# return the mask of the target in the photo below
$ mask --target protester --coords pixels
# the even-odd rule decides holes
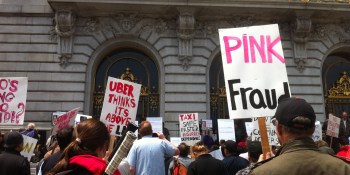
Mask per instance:
[[[4,150],[3,144],[4,142],[4,137],[0,129],[0,152],[1,154]]]
[[[62,129],[57,132],[56,137],[58,143],[59,149],[59,151],[53,154],[49,157],[45,159],[41,167],[41,174],[43,174],[43,175],[50,171],[59,161],[64,149],[71,143],[72,139],[73,131],[73,127],[69,126],[66,127]]]
[[[47,175],[53,175],[60,172],[64,172],[67,174],[78,175],[85,174],[102,175],[107,167],[106,161],[101,158],[105,157],[106,151],[109,145],[109,134],[105,124],[98,120],[94,119],[88,119],[78,124],[74,130],[75,140],[70,143],[63,152],[61,160],[58,163]],[[118,168],[113,175],[120,175]]]
[[[350,120],[348,119],[347,112],[342,112],[341,121],[340,120],[339,131],[339,139],[345,138],[343,139],[349,139],[350,135]]]
[[[250,171],[251,167],[253,167],[258,160],[260,155],[262,152],[261,142],[257,141],[253,141],[247,140],[248,158],[248,159],[250,163],[247,167],[237,172],[236,175],[248,175]]]
[[[147,121],[144,121],[140,123],[139,133],[142,137],[140,140],[136,140],[133,144],[128,155],[127,159],[130,165],[130,174],[132,175],[136,174],[137,175],[141,175],[145,174],[150,175],[164,175],[165,173],[164,157],[170,156],[174,156],[179,154],[179,149],[174,145],[169,142],[162,133],[158,132],[158,138],[152,136],[153,131],[151,123]]]
[[[175,168],[180,169],[182,167],[186,168],[186,173],[188,168],[188,167],[192,161],[194,160],[188,157],[190,152],[190,147],[185,143],[180,143],[178,147],[179,151],[180,151],[179,156],[172,161],[169,166],[168,173],[168,175],[178,175],[173,173]]]
[[[210,150],[213,144],[214,144],[214,140],[213,139],[210,135],[210,133],[209,129],[206,129],[204,132],[204,134],[202,138],[202,141],[209,151],[209,148]]]
[[[318,140],[320,141],[316,141],[315,143],[317,146],[320,152],[332,155],[335,155],[335,153],[332,148],[329,147],[327,142],[323,140]]]
[[[19,132],[13,131],[11,131],[4,134],[4,145],[5,151],[1,154],[0,155],[0,174],[3,175],[30,175],[30,165],[26,157],[21,156],[20,153],[22,151],[23,147],[23,137]]]
[[[287,98],[282,100],[281,100],[278,106],[274,117],[276,120],[276,132],[279,142],[282,146],[277,152],[276,157],[257,163],[252,170],[251,174],[254,175],[311,175],[319,175],[330,174],[345,175],[350,174],[350,165],[335,157],[319,152],[317,147],[312,139],[312,134],[314,133],[316,116],[314,111],[310,104],[304,100],[299,98]]]
[[[237,143],[231,140],[227,140],[224,144],[224,153],[225,157],[223,160],[224,165],[227,170],[229,175],[234,175],[240,170],[247,167],[249,165],[249,161],[243,158],[238,156],[237,149]]]
[[[38,133],[36,129],[35,128],[35,124],[33,123],[28,123],[27,127],[23,132],[22,130],[21,134],[31,137],[35,139],[39,139]]]
[[[228,175],[228,174],[223,162],[214,158],[209,154],[208,155],[208,150],[206,146],[202,142],[198,142],[192,146],[192,154],[194,155],[195,161],[194,161],[190,164],[188,168],[187,175]]]
[[[336,156],[343,160],[349,162],[350,164],[350,154],[349,150],[350,152],[349,140],[344,138],[341,138],[340,141],[340,146],[341,146],[340,150],[337,154]]]
[[[165,126],[164,121],[162,124],[162,128],[163,134],[168,141],[170,141],[170,132],[169,131]]]

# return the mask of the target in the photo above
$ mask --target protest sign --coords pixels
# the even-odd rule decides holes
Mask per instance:
[[[23,125],[25,115],[26,103],[27,90],[28,82],[28,78],[26,77],[0,77],[0,125]]]
[[[228,107],[230,118],[245,118],[267,116],[273,116],[279,100],[285,97],[290,97],[290,93],[285,63],[278,26],[276,23],[272,25],[255,26],[229,29],[219,29],[219,36],[224,73]]]
[[[218,124],[219,140],[231,140],[235,141],[236,140],[235,137],[234,120],[232,119],[218,119]]]
[[[72,110],[57,117],[56,125],[54,127],[52,133],[52,135],[56,134],[58,130],[60,130],[68,126],[74,126],[74,121],[77,114],[79,110],[79,108],[74,108],[76,109],[72,109]]]
[[[92,116],[80,114],[77,114],[74,121],[74,126],[75,126],[81,122],[85,120],[93,118],[92,117]]]
[[[121,136],[123,131],[127,128],[128,123],[135,121],[138,107],[139,96],[140,96],[141,85],[127,81],[111,77],[108,77],[102,111],[101,112],[100,120],[105,124],[109,131],[111,135]]]
[[[315,142],[321,140],[322,140],[322,127],[320,121],[316,121],[315,124],[315,130],[312,136],[312,138]]]
[[[202,120],[202,129],[208,129],[212,128],[212,120]]]
[[[24,135],[22,135],[23,137],[23,149],[20,153],[20,154],[28,159],[29,162],[31,158],[36,147],[37,142],[38,140],[28,136]]]
[[[201,140],[201,138],[199,128],[198,113],[190,113],[188,114],[181,114],[179,115],[180,131],[181,142],[184,142],[189,145],[192,145],[197,142]]]
[[[245,122],[246,132],[249,137],[252,133],[253,127],[253,123],[251,122]]]
[[[152,126],[153,133],[155,133],[159,132],[163,133],[163,118],[161,117],[147,117],[146,120],[150,122]]]
[[[52,117],[51,121],[53,126],[55,126],[57,122],[58,116],[60,116],[66,113],[64,112],[54,112],[52,113]]]
[[[267,117],[265,118],[266,124],[267,133],[268,137],[268,141],[270,145],[279,145],[279,144],[276,132],[276,126],[272,123],[271,118],[272,117]],[[253,122],[252,139],[254,141],[261,141],[260,134],[259,126],[258,122],[258,118],[253,118]]]
[[[339,134],[340,118],[337,117],[331,114],[329,114],[327,129],[327,134],[325,135],[328,135],[332,137],[338,138]]]
[[[181,141],[181,137],[170,137],[170,142],[177,146],[181,143],[183,143]]]

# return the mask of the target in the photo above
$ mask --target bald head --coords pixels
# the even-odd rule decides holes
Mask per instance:
[[[142,122],[141,122],[139,130],[139,133],[141,136],[152,135],[153,132],[151,123],[148,121],[144,121]]]

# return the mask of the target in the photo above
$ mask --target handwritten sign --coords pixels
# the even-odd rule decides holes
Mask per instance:
[[[202,127],[203,129],[207,129],[212,128],[212,120],[202,120]]]
[[[188,114],[181,114],[179,115],[180,131],[181,142],[184,142],[189,145],[192,145],[197,142],[201,140],[201,138],[199,128],[198,113],[190,113]]]
[[[163,118],[161,117],[147,117],[146,120],[150,122],[152,126],[153,133],[155,133],[159,132],[163,133],[162,128],[163,130]]]
[[[321,121],[316,121],[315,124],[315,130],[312,136],[312,138],[315,142],[316,141],[322,140],[322,126],[320,122]]]
[[[64,112],[53,112],[52,115],[52,120],[51,118],[52,122],[52,125],[55,126],[57,122],[58,117],[66,113]]]
[[[179,144],[182,143],[181,141],[181,137],[170,137],[170,142],[177,146],[181,145]]]
[[[52,133],[53,135],[57,133],[57,131],[62,129],[68,126],[74,126],[74,121],[77,114],[79,110],[79,108],[74,108],[76,109],[72,109],[72,110],[57,117],[56,125],[54,127]]]
[[[92,116],[80,114],[77,114],[74,121],[74,126],[78,125],[79,123],[85,120],[93,118],[92,117]]]
[[[25,113],[26,103],[26,99],[28,82],[28,78],[26,77],[0,77],[0,125],[23,125]]]
[[[230,118],[246,118],[264,116],[273,116],[277,107],[279,99],[286,97],[290,97],[290,93],[285,63],[278,26],[276,23],[272,25],[255,26],[229,29],[219,29],[219,38],[221,47],[222,61],[223,64],[228,106]]]
[[[31,158],[36,147],[37,142],[38,140],[28,136],[24,135],[22,135],[23,137],[23,149],[20,153],[20,154],[28,159],[29,162]]]
[[[108,77],[108,82],[107,82],[103,106],[101,113],[100,120],[105,123],[111,135],[121,136],[122,132],[126,129],[129,122],[135,121],[138,107],[139,95],[140,95],[141,85],[127,81],[118,79],[112,77]]]
[[[253,129],[253,123],[251,122],[245,122],[246,132],[249,137],[252,133]]]
[[[235,137],[234,120],[232,119],[218,119],[218,124],[219,140],[231,140],[235,141],[236,140]]]
[[[278,146],[279,144],[279,143],[276,132],[276,128],[274,124],[272,123],[271,118],[272,117],[266,117],[265,119],[266,123],[266,127],[267,131],[268,139],[270,145],[274,145]],[[261,141],[259,128],[258,119],[259,118],[253,118],[253,122],[252,139],[254,141]]]
[[[328,135],[332,137],[338,138],[339,134],[340,118],[337,117],[331,114],[329,114],[328,124],[327,127],[327,131],[326,135]]]

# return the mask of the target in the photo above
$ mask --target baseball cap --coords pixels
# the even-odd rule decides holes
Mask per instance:
[[[316,116],[312,106],[303,99],[299,98],[286,98],[282,100],[281,101],[278,106],[275,114],[274,117],[280,124],[290,127],[301,129],[306,129],[314,127],[316,118]],[[292,122],[294,121],[292,120],[299,116],[301,116],[307,118],[311,120],[310,124]]]
[[[4,136],[4,147],[7,148],[13,148],[21,144],[22,142],[23,144],[23,137],[19,132],[13,131],[9,131],[11,132],[7,132]]]

